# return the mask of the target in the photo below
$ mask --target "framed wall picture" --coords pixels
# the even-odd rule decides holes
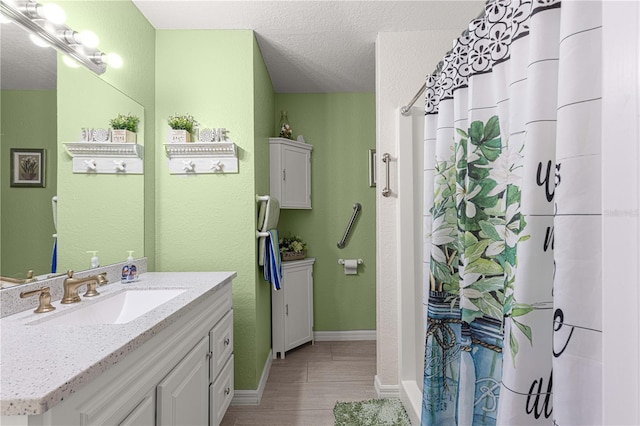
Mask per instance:
[[[377,158],[375,149],[369,149],[368,153],[369,165],[369,186],[372,187],[376,187],[377,178],[376,173],[376,158]]]
[[[10,183],[10,187],[45,187],[45,149],[10,148],[10,170],[11,174]]]

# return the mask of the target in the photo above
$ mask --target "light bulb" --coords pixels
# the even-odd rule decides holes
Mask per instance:
[[[80,66],[75,60],[70,57],[66,55],[64,55],[63,58],[63,62],[68,66],[72,68],[79,68]]]
[[[99,40],[96,34],[91,31],[87,30],[85,30],[80,32],[81,44],[89,48],[95,48],[98,46]]]
[[[48,43],[38,36],[34,34],[30,34],[29,37],[32,42],[36,45],[40,47],[50,47],[49,43]]]
[[[112,67],[115,68],[121,68],[123,64],[123,60],[121,56],[116,53],[111,53],[107,54],[107,64]]]
[[[38,12],[42,17],[55,24],[59,25],[63,24],[66,20],[66,14],[63,9],[59,6],[53,3],[49,3],[38,8]]]

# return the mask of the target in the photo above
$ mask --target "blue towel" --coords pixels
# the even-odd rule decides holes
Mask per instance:
[[[281,287],[280,282],[281,284],[282,277],[281,262],[279,250],[279,244],[278,231],[274,229],[266,231],[270,234],[266,239],[266,249],[264,255],[264,279],[272,284],[274,290],[279,290]]]
[[[57,271],[57,236],[54,240],[52,255],[51,272],[52,273],[56,273]]]

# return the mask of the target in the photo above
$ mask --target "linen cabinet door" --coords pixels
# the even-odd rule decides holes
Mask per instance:
[[[309,341],[313,340],[313,293],[311,271],[311,267],[303,267],[287,268],[283,275],[283,281],[285,305],[285,351],[287,351]]]
[[[208,391],[209,383],[208,358],[209,340],[208,336],[201,339],[197,345],[192,349],[160,383],[157,387],[157,426],[197,426],[208,425]]]
[[[311,208],[310,191],[310,154],[308,150],[285,146],[282,151],[283,159],[283,168],[284,176],[282,200],[283,205],[301,209]]]

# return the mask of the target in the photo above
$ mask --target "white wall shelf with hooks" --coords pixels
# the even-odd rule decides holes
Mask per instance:
[[[165,148],[169,169],[171,174],[211,174],[238,173],[239,169],[238,164],[238,158],[236,145],[232,142],[205,142],[199,143],[195,142],[193,143],[171,143],[165,144]]]
[[[143,146],[137,143],[87,142],[69,142],[64,144],[67,153],[72,157],[72,173],[101,174],[144,174],[143,159]]]

